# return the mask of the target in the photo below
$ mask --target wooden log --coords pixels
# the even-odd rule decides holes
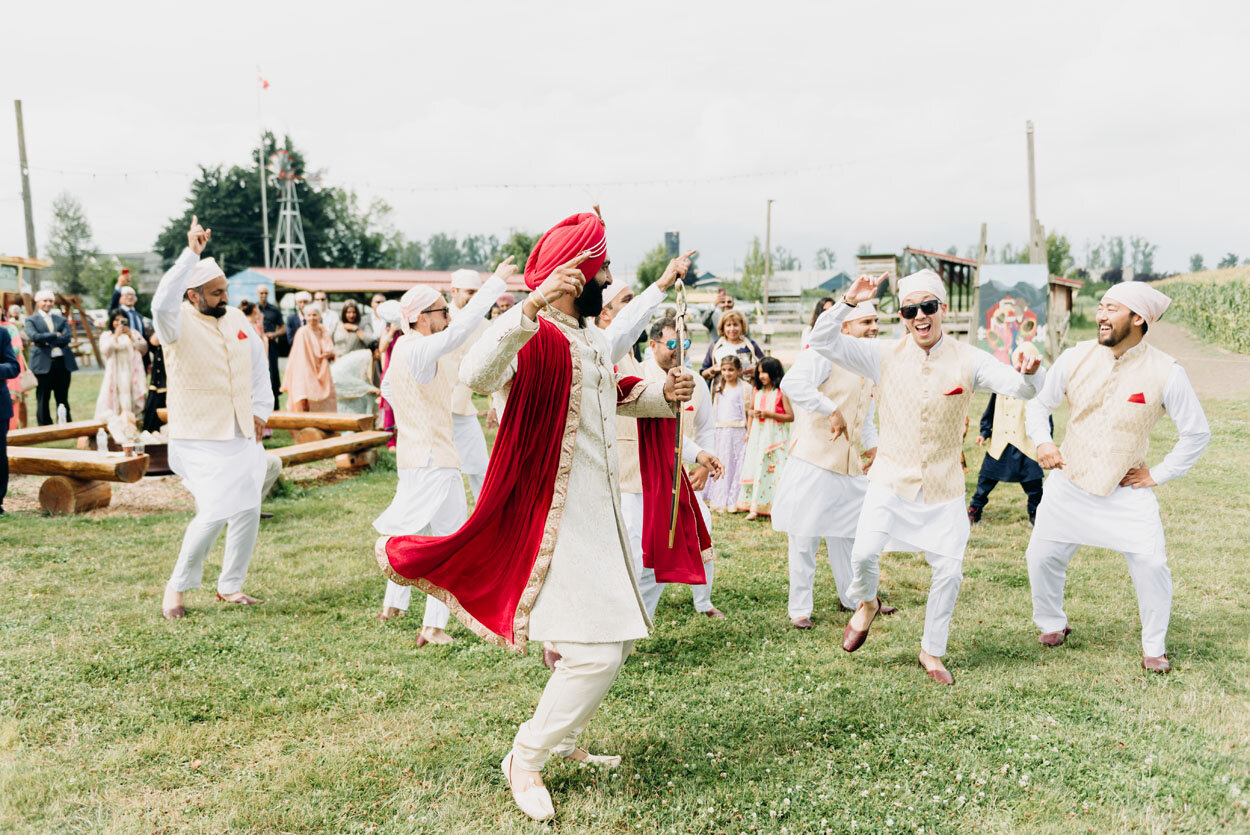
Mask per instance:
[[[107,428],[103,420],[85,420],[66,423],[23,428],[8,431],[7,442],[9,446],[30,446],[55,441],[93,436],[100,428]]]
[[[8,450],[10,469],[13,474],[32,475],[63,476],[86,480],[113,481],[131,483],[139,481],[146,473],[149,460],[146,454],[126,457],[85,450],[32,447],[20,447]]]
[[[336,437],[313,442],[272,449],[267,452],[279,457],[286,466],[314,461],[384,445],[391,436],[390,432],[374,430]]]
[[[266,424],[272,429],[298,430],[304,428],[316,428],[326,432],[365,431],[375,428],[376,416],[358,414],[274,411]],[[157,410],[158,419],[164,422],[168,422],[168,410],[163,408]]]
[[[378,461],[378,452],[376,448],[370,448],[358,452],[338,454],[335,458],[337,469],[354,470],[372,467]]]
[[[330,433],[317,428],[309,427],[291,430],[292,439],[295,444],[304,444],[324,440],[332,436],[335,433]]]
[[[46,512],[53,515],[61,515],[82,513],[92,509],[108,506],[111,500],[111,487],[107,482],[60,476],[53,476],[44,481],[39,492],[40,507]]]

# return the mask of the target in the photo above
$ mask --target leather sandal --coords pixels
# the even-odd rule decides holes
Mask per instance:
[[[510,772],[513,760],[513,755],[511,751],[501,761],[501,769],[511,792],[514,801],[520,810],[533,820],[539,821],[550,820],[555,816],[554,807],[549,792],[544,786],[532,784],[520,792],[512,783]]]
[[[923,662],[918,657],[918,662],[925,671],[929,678],[940,684],[947,685],[953,685],[954,681],[953,677],[948,670],[939,668],[935,669],[931,669],[925,666]]]
[[[1066,625],[1063,629],[1058,631],[1040,634],[1037,639],[1040,644],[1049,647],[1056,647],[1060,646],[1065,642],[1067,637],[1072,631],[1070,627]]]
[[[180,605],[175,607],[162,609],[162,615],[164,619],[169,620],[180,619],[186,617],[186,610],[184,606]]]
[[[878,607],[864,630],[860,631],[853,628],[849,621],[846,627],[844,633],[842,644],[843,651],[853,652],[860,648],[865,641],[872,624],[877,616],[881,613],[881,604],[879,596],[876,601]]]
[[[264,604],[263,600],[251,597],[245,594],[240,599],[228,599],[219,592],[216,595],[217,600],[221,602],[237,605],[245,605],[247,606]]]
[[[598,766],[609,769],[613,769],[619,766],[622,761],[622,757],[618,755],[599,755],[591,754],[584,749],[578,748],[574,748],[570,754],[563,756],[563,759],[583,765],[591,765]],[[579,751],[585,755],[583,758],[575,758],[573,755]]]

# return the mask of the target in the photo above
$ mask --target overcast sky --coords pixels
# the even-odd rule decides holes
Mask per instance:
[[[0,94],[0,253],[26,254],[11,99],[23,99],[38,243],[45,251],[53,196],[67,190],[82,201],[102,251],[148,250],[168,218],[181,214],[196,164],[244,163],[262,126],[290,135],[327,181],[388,202],[404,235],[540,232],[567,214],[602,204],[614,265],[627,270],[670,229],[678,229],[705,269],[730,270],[765,227],[765,199],[774,198],[773,239],[810,265],[817,248],[830,246],[848,271],[861,242],[880,250],[974,244],[984,220],[992,247],[1027,239],[1026,119],[1036,124],[1038,212],[1047,229],[1067,234],[1077,252],[1098,235],[1142,235],[1159,246],[1156,268],[1184,269],[1195,251],[1211,262],[1231,250],[1250,257],[1250,4],[1243,2],[854,3],[608,2],[376,3],[7,3]],[[272,85],[258,99],[257,65]]]

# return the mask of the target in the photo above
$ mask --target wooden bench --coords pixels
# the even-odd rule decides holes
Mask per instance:
[[[23,428],[9,431],[7,437],[8,446],[27,446],[68,439],[93,436],[101,429],[107,429],[104,420],[86,420],[59,424]]]
[[[147,470],[149,459],[147,455],[124,456],[87,450],[29,447],[9,448],[8,457],[11,472],[15,474],[49,476],[39,489],[40,508],[51,514],[81,513],[95,508],[109,506],[112,491],[109,482],[133,483],[142,479]]]
[[[294,443],[305,443],[324,439],[342,432],[360,432],[374,429],[376,422],[376,416],[344,413],[324,413],[276,411],[271,414],[267,422],[268,428],[286,430],[290,432]],[[157,417],[164,422],[168,422],[167,409],[157,409]]]
[[[391,432],[376,430],[354,432],[350,435],[330,437],[267,450],[271,454],[281,459],[284,467],[334,457],[339,469],[358,469],[376,464],[378,447],[387,443],[391,437]]]

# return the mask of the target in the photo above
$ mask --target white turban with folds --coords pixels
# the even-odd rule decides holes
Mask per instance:
[[[875,306],[871,300],[861,302],[851,309],[843,321],[847,322],[865,318],[875,317],[879,315]]]
[[[915,293],[930,293],[941,302],[945,304],[948,300],[944,283],[939,275],[930,269],[924,269],[898,280],[898,294],[900,301],[905,303],[908,297]]]
[[[224,273],[213,257],[200,259],[189,275],[185,289],[197,288],[219,277],[224,277]]]
[[[377,315],[384,321],[393,325],[401,325],[402,321],[402,310],[399,301],[395,300],[388,300],[379,304],[376,310]]]
[[[1104,294],[1103,299],[1113,301],[1123,305],[1144,318],[1148,324],[1152,324],[1164,314],[1171,301],[1170,297],[1143,282],[1132,281],[1115,284]]]
[[[401,315],[400,324],[402,329],[407,332],[420,313],[436,302],[442,300],[442,295],[437,289],[428,285],[417,285],[406,291],[399,301]]]
[[[457,289],[478,290],[481,286],[482,282],[480,274],[476,271],[468,269],[462,269],[454,271],[450,278],[450,288]]]
[[[602,303],[605,307],[613,302],[622,293],[631,289],[628,283],[624,280],[614,279],[603,291]]]

